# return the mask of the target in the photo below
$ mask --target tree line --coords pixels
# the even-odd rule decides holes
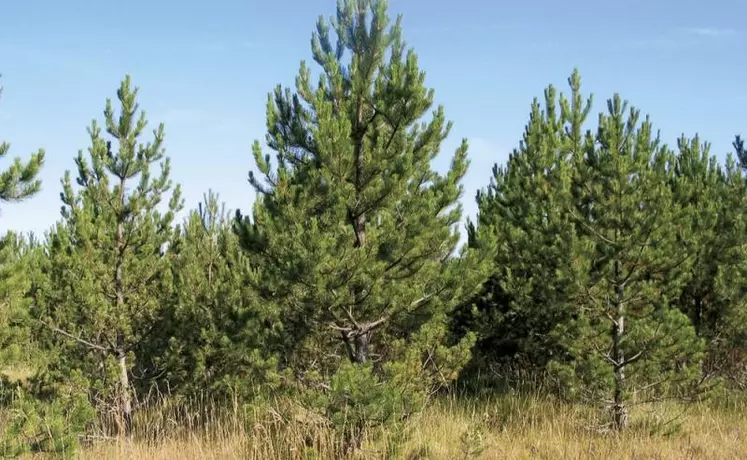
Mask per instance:
[[[89,131],[90,143],[62,179],[60,220],[40,238],[11,232],[3,238],[0,260],[2,366],[29,370],[23,379],[4,373],[3,405],[17,409],[7,428],[6,451],[69,449],[95,418],[110,417],[115,432],[127,436],[139,411],[162,399],[180,400],[204,393],[217,400],[256,404],[284,394],[336,427],[345,425],[344,445],[354,449],[371,426],[399,426],[437,395],[456,389],[479,393],[496,391],[516,373],[541,377],[555,396],[610,411],[610,426],[624,430],[631,406],[671,398],[691,400],[718,391],[742,391],[747,369],[747,249],[744,239],[747,216],[747,153],[740,137],[722,165],[702,138],[683,136],[672,147],[662,141],[651,120],[617,94],[611,97],[593,125],[591,96],[582,93],[580,72],[573,71],[565,93],[550,85],[532,104],[523,138],[504,165],[495,165],[488,185],[477,194],[478,216],[467,225],[468,244],[459,246],[463,178],[470,163],[466,139],[452,153],[450,168],[441,175],[431,167],[452,127],[402,34],[402,17],[390,22],[385,0],[340,1],[335,18],[318,22],[311,44],[314,67],[302,61],[294,88],[276,87],[267,99],[265,145],[256,140],[252,150],[256,168],[248,180],[257,195],[249,214],[229,212],[213,191],[179,223],[175,217],[184,207],[179,185],[172,183],[163,124],[151,129],[137,101],[138,89],[127,76]],[[24,162],[18,158],[0,177],[0,199],[6,202],[26,200],[39,190],[43,150]]]

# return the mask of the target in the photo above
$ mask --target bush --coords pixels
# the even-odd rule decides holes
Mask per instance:
[[[85,392],[76,391],[72,384],[65,386],[51,399],[47,401],[37,397],[19,385],[16,390],[15,397],[10,406],[11,419],[5,429],[2,445],[2,456],[17,456],[34,452],[55,453],[67,458],[74,456],[79,445],[79,438],[94,419],[95,410],[88,400]]]

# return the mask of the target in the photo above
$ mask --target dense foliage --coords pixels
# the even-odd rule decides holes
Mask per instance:
[[[172,185],[163,124],[145,141],[146,119],[137,102],[137,90],[127,76],[117,91],[117,109],[107,100],[103,123],[89,126],[90,148],[75,157],[76,181],[67,172],[62,180],[61,218],[42,240],[9,232],[0,242],[0,364],[3,373],[2,402],[13,413],[5,428],[4,454],[43,450],[72,454],[80,435],[95,429],[130,437],[133,421],[152,404],[206,398],[229,407],[257,407],[274,397],[294,401],[294,419],[315,420],[340,433],[340,452],[353,451],[379,427],[390,431],[389,444],[406,435],[402,424],[438,394],[461,385],[472,390],[496,391],[517,373],[544,381],[547,390],[571,402],[610,409],[610,426],[624,430],[631,406],[665,398],[693,399],[712,390],[741,391],[747,383],[747,179],[747,153],[740,137],[722,166],[701,138],[681,136],[672,148],[661,140],[652,121],[615,93],[592,125],[593,98],[582,95],[579,71],[570,76],[567,96],[551,85],[531,106],[524,137],[504,165],[495,165],[489,184],[477,194],[478,217],[467,225],[468,243],[460,247],[462,180],[469,166],[468,142],[462,140],[443,174],[432,166],[451,127],[412,51],[404,43],[401,17],[391,23],[384,0],[345,0],[330,23],[321,18],[312,37],[312,55],[318,75],[303,61],[293,89],[278,87],[268,96],[266,145],[254,142],[255,169],[248,176],[256,195],[250,214],[228,212],[212,191],[181,223],[174,220],[182,205],[179,185]],[[36,177],[45,157],[42,150],[25,163],[19,158],[0,174],[0,201],[15,202],[31,197],[42,186]],[[10,150],[3,142],[0,157]]]

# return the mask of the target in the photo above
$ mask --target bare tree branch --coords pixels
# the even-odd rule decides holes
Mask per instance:
[[[96,344],[88,341],[80,337],[77,337],[42,320],[39,320],[39,322],[47,327],[51,330],[71,339],[72,339],[79,343],[88,347],[89,348],[99,350],[105,352],[110,352],[113,350],[111,348]]]

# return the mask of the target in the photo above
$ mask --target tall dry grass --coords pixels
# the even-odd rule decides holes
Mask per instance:
[[[638,407],[631,414],[631,427],[624,434],[617,434],[600,429],[603,415],[584,407],[568,405],[547,397],[510,395],[481,399],[446,398],[433,404],[408,424],[405,439],[397,452],[390,449],[386,433],[365,443],[363,449],[351,458],[459,459],[746,459],[747,452],[747,405],[740,403],[718,409],[704,403],[688,406],[665,404]],[[292,403],[278,401],[273,404],[246,412],[236,405],[230,410],[218,410],[208,404],[171,405],[139,414],[131,441],[99,441],[81,450],[80,458],[95,460],[120,459],[325,459],[340,458],[337,440],[332,432],[309,416],[291,411]]]

